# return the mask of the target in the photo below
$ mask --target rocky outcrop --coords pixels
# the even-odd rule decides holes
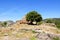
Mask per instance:
[[[29,22],[26,21],[26,17],[25,16],[20,20],[16,21],[16,23],[21,24],[27,24]]]

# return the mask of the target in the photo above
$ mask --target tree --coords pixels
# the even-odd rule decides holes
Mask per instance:
[[[42,21],[42,17],[39,13],[35,11],[32,11],[28,13],[27,12],[26,19],[29,23],[30,20],[30,24],[33,24],[33,22],[37,22],[35,23]]]
[[[3,22],[2,25],[2,26],[6,27],[7,26],[7,22]]]

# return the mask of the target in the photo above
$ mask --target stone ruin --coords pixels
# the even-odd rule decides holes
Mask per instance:
[[[26,16],[25,16],[20,20],[16,21],[16,23],[21,24],[30,24],[31,22],[30,20],[29,23],[26,19]],[[36,22],[33,22],[33,24],[36,24]]]
[[[15,21],[19,24],[27,24],[29,22],[26,21],[26,17],[24,16],[21,20]]]

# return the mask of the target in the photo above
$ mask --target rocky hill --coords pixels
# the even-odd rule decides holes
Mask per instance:
[[[50,40],[57,39],[58,38],[59,40],[60,34],[60,30],[54,27],[49,25],[50,24],[44,23],[40,25],[33,25],[21,24],[15,23],[17,24],[13,24],[11,27],[7,27],[3,28],[5,27],[0,28],[0,40]]]
[[[20,21],[21,20],[17,21],[10,26],[8,27],[1,27],[0,30],[0,40],[60,40],[60,29],[56,28],[56,26],[54,24],[50,23],[43,23],[40,25],[30,25],[26,24],[26,20],[24,18]],[[10,21],[7,22],[10,23]],[[21,23],[21,21],[22,21],[22,22]]]

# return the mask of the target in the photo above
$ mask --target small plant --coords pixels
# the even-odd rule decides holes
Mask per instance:
[[[44,22],[40,21],[42,22],[38,22],[37,25],[40,25]]]
[[[36,33],[36,31],[32,30],[33,33]]]
[[[53,40],[60,40],[59,37],[54,37]]]
[[[36,37],[35,38],[34,36],[29,39],[31,40],[37,40]]]

